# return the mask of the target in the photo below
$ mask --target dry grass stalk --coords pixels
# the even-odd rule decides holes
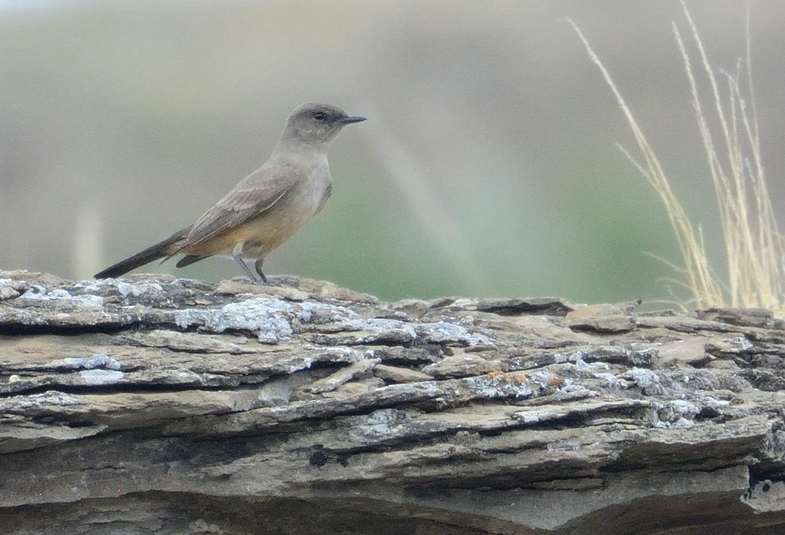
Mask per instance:
[[[721,223],[726,262],[724,277],[720,278],[709,262],[702,236],[689,219],[683,206],[673,191],[659,159],[609,73],[581,30],[572,20],[568,20],[582,42],[592,62],[596,64],[613,94],[629,125],[638,147],[638,157],[623,147],[619,148],[652,186],[662,199],[675,234],[684,265],[681,269],[672,265],[683,277],[677,283],[688,291],[690,305],[700,308],[716,306],[761,307],[781,311],[785,308],[785,290],[782,285],[785,274],[785,243],[779,231],[767,185],[761,154],[757,108],[755,103],[750,46],[749,5],[747,14],[745,59],[739,60],[734,75],[721,71],[719,76],[711,65],[696,25],[683,0],[682,7],[698,58],[698,74],[702,73],[712,93],[708,106],[713,109],[707,112],[700,94],[692,59],[678,26],[673,22],[674,35],[681,55],[690,89],[692,102],[711,177]],[[709,127],[710,112],[717,127]],[[743,73],[746,93],[740,88]],[[727,88],[725,95],[720,88],[722,80]]]

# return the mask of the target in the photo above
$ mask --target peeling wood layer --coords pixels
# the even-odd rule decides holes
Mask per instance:
[[[785,531],[785,324],[764,310],[709,310],[690,315],[638,312],[636,303],[583,306],[553,298],[407,300],[389,303],[321,281],[282,276],[263,288],[232,279],[218,284],[142,274],[119,280],[69,282],[48,274],[0,271],[0,523],[15,533],[381,533],[455,534],[706,533],[780,533]]]

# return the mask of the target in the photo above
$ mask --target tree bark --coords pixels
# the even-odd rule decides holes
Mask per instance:
[[[559,299],[443,299],[387,302],[325,282],[289,277],[272,278],[270,286],[253,286],[237,279],[214,284],[157,275],[139,275],[120,280],[70,282],[46,274],[0,271],[0,522],[4,533],[73,533],[468,534],[785,533],[785,390],[785,325],[765,310],[712,310],[689,314],[637,312],[636,303],[581,306]]]

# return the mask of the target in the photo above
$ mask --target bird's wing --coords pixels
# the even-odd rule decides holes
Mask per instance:
[[[216,236],[237,226],[269,210],[274,206],[304,177],[295,167],[279,165],[274,167],[263,166],[243,180],[232,190],[201,216],[192,227],[181,249],[201,244]]]

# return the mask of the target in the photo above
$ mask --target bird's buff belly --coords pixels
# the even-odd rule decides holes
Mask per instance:
[[[294,234],[309,220],[312,214],[306,214],[272,217],[272,214],[249,221],[217,236],[205,243],[185,250],[189,254],[204,256],[215,255],[233,255],[240,246],[241,256],[248,258],[261,258],[280,246]]]

